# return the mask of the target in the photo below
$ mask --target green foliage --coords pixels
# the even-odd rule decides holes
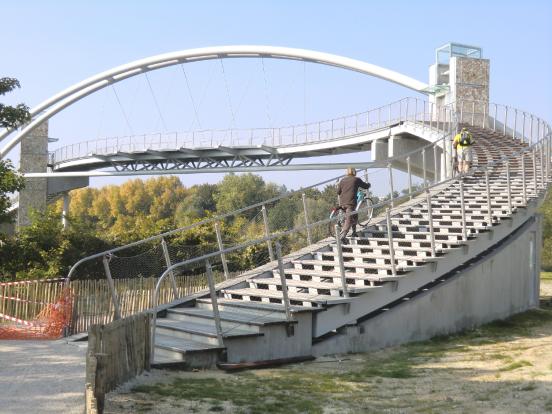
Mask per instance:
[[[14,107],[0,103],[0,127],[5,128],[16,128],[29,121],[30,119],[29,108],[23,104],[19,104]],[[4,77],[6,78],[0,78],[0,95],[3,95],[15,89],[20,87],[19,81],[17,79]]]
[[[9,279],[31,279],[54,278],[66,276],[71,266],[83,257],[111,248],[110,244],[96,236],[88,227],[80,222],[73,221],[70,229],[63,231],[59,214],[51,210],[45,213],[35,214],[32,218],[32,224],[22,229],[16,237],[10,237],[4,236],[0,244],[0,275],[11,275]],[[89,273],[88,277],[95,277]]]
[[[9,207],[12,205],[8,194],[21,190],[24,186],[24,178],[15,171],[10,160],[0,160],[0,223],[11,222],[13,219],[13,215],[8,212]]]
[[[549,193],[547,197],[542,205],[541,210],[542,215],[543,213],[543,244],[541,264],[542,269],[546,271],[552,271],[552,193]]]
[[[266,184],[263,179],[259,176],[248,173],[243,175],[227,174],[224,178],[217,186],[215,194],[217,211],[221,213],[231,212],[240,208],[261,202],[267,199],[277,196],[282,191],[275,184]],[[244,213],[246,217],[250,219],[256,214],[255,209]]]

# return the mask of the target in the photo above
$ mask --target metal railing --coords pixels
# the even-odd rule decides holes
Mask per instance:
[[[518,171],[518,181],[523,182],[523,205],[527,205],[529,201],[525,193],[527,185],[533,184],[532,198],[536,198],[543,193],[551,179],[551,159],[552,135],[550,126],[539,118],[535,118],[542,129],[534,135],[523,137],[515,136],[515,128],[510,129],[509,123],[516,120],[509,120],[505,117],[502,121],[504,135],[525,143],[529,140],[532,144],[524,145],[522,149],[489,162],[475,166],[469,174],[483,173],[487,214],[486,228],[493,227],[492,205],[491,201],[493,196],[488,175],[498,167],[504,168],[506,176],[506,188],[509,212],[513,212],[512,198],[511,164],[515,161],[522,163],[528,154],[532,156],[533,168],[533,183],[528,183],[525,169]],[[373,222],[375,226],[385,222],[392,275],[396,277],[398,269],[395,258],[392,218],[393,210],[398,210],[405,207],[394,207],[397,203],[425,193],[425,200],[419,200],[427,207],[431,256],[436,257],[437,251],[432,212],[432,189],[437,193],[454,184],[458,186],[461,209],[462,242],[467,242],[470,236],[467,230],[467,218],[465,212],[465,187],[462,175],[427,184],[420,190],[384,201],[373,206],[377,210],[386,212]],[[279,240],[297,233],[315,229],[330,224],[332,220],[328,218],[312,223],[306,222],[298,228],[278,233],[267,234],[263,237],[178,263],[174,264],[163,273],[157,283],[156,290],[160,287],[166,277],[177,268],[188,266],[193,263],[205,262],[205,267],[209,269],[211,261],[228,254],[257,245],[276,242],[277,264],[271,266],[276,270],[277,266],[282,282],[282,301],[287,319],[291,318],[292,310],[285,283],[283,260]],[[337,260],[339,264],[344,297],[348,295],[348,291],[338,229],[336,228]],[[215,324],[220,345],[222,346],[224,334],[220,324],[220,316],[214,311]],[[213,310],[217,309],[217,294],[214,284],[210,283],[209,289]],[[157,308],[155,307],[151,341],[153,355],[155,344],[155,332]],[[490,118],[480,126],[497,131],[493,124],[499,121],[495,118]],[[538,180],[537,161],[540,157],[540,187]],[[356,211],[347,214],[358,215],[363,211]]]
[[[117,137],[109,137],[72,144],[57,149],[50,153],[50,164],[54,165],[58,163],[100,155],[115,154],[119,152],[136,152],[152,150],[177,150],[181,148],[198,148],[203,147],[214,148],[220,145],[231,146],[255,146],[262,145],[282,147],[329,141],[355,135],[364,134],[404,122],[408,120],[418,123],[424,128],[442,130],[452,122],[452,111],[450,107],[437,105],[418,98],[408,97],[395,102],[363,112],[324,121],[273,128],[233,129],[219,130],[215,129],[198,131],[159,133]]]
[[[273,247],[273,243],[279,238],[289,236],[294,238],[293,249],[306,246],[327,237],[328,209],[320,216],[318,200],[309,195],[309,191],[334,182],[343,176],[335,178],[246,207],[230,213],[207,219],[191,225],[110,250],[82,259],[71,268],[67,280],[71,279],[75,272],[83,263],[98,259],[102,261],[107,279],[112,277],[106,257],[111,257],[120,252],[129,251],[138,246],[146,246],[157,242],[163,247],[160,259],[164,270],[156,288],[168,277],[174,287],[174,273],[175,269],[217,258],[217,265],[222,266],[225,278],[229,278],[229,259],[234,253],[252,246],[261,249],[265,244],[268,252],[262,263],[253,263],[253,267],[273,261],[280,257]],[[431,190],[437,185],[452,183],[453,159],[451,138],[457,128],[456,120],[454,116],[445,123],[438,115],[430,127],[427,121],[421,122],[408,119],[404,121],[420,128],[431,128],[433,132],[441,134],[436,141],[423,147],[387,160],[389,166],[380,172],[389,173],[390,196],[388,200],[375,206],[376,210],[388,209],[388,216],[390,220],[394,206],[407,199],[411,199],[421,192],[413,190],[412,176],[417,168],[417,174],[424,177],[424,187]],[[199,226],[212,226],[211,232],[216,236],[216,245],[207,254],[199,254],[184,261],[171,258],[167,241],[171,236],[182,234]],[[224,220],[232,220],[245,214],[257,221],[262,235],[253,235],[254,239],[241,242],[224,240],[220,227]],[[535,158],[538,151],[541,160],[547,160],[544,171],[541,171],[541,187],[550,175],[550,126],[534,116],[533,121],[541,126],[529,129],[533,133],[523,137],[524,142],[534,142],[545,146],[533,154]],[[291,197],[299,197],[303,215],[299,223],[292,223],[286,227],[271,226],[270,213],[274,211],[277,203]],[[409,186],[405,196],[393,197],[393,167],[396,163],[406,166]],[[510,125],[516,122],[514,117],[498,119],[486,115],[487,119],[481,122],[481,126],[499,131],[495,126],[503,125],[502,130],[520,140],[520,135]],[[536,173],[534,183],[527,183],[523,173],[523,185],[524,203],[533,193],[538,194]],[[432,220],[430,220],[431,248],[434,256],[436,247]],[[508,171],[508,187],[509,211],[512,211],[512,197],[510,189],[512,182]],[[473,119],[476,126],[477,114],[471,116],[464,112],[458,116],[462,120]],[[466,218],[464,214],[462,219],[463,239],[467,240]],[[431,195],[428,191],[426,198],[429,212],[431,216]],[[507,113],[502,106],[496,105],[498,113]],[[459,182],[462,203],[463,201],[463,183]],[[428,182],[433,164],[433,183]],[[396,274],[396,264],[392,260],[392,273]],[[434,163],[428,163],[429,155],[433,155]],[[487,200],[491,197],[490,190],[487,185]],[[522,169],[526,158],[524,154],[521,158]],[[446,131],[435,129],[438,124]],[[174,299],[179,298],[173,287]],[[440,170],[445,174],[436,174]],[[118,300],[115,294],[113,300]],[[154,300],[154,306],[159,305]]]

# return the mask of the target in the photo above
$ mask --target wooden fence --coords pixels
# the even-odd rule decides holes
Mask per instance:
[[[85,412],[92,414],[102,414],[106,394],[122,384],[139,375],[145,370],[150,370],[150,358],[151,350],[150,345],[151,313],[140,313],[110,323],[106,325],[94,325],[89,328],[88,347],[86,361],[85,396]]]
[[[49,280],[40,280],[0,283],[0,320],[23,323],[34,320],[46,305],[55,303],[59,298],[64,286],[64,279],[51,279]],[[107,280],[77,280],[69,282],[73,300],[73,311],[70,330],[73,334],[87,331],[89,327],[95,324],[105,324],[111,322],[114,318],[114,307]],[[149,309],[153,306],[153,293],[159,278],[133,278],[131,279],[114,279],[114,285],[120,308],[122,318]],[[179,299],[207,288],[207,279],[205,274],[183,275],[175,276],[176,285]],[[171,280],[167,277],[160,288],[159,295],[159,304],[167,303],[174,300]],[[214,274],[217,283],[223,280],[223,275],[218,272]]]

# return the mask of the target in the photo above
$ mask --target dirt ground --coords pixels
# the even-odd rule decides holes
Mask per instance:
[[[493,323],[466,333],[364,354],[340,355],[280,368],[229,374],[218,371],[183,372],[167,372],[154,370],[108,396],[106,403],[106,413],[305,413],[528,413],[552,412],[552,274],[547,274],[541,284],[542,308],[515,316],[506,321]]]

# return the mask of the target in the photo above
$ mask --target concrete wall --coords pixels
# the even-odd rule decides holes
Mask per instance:
[[[537,215],[531,218],[506,241],[466,269],[437,286],[373,318],[353,326],[347,327],[344,332],[313,346],[313,354],[318,356],[336,353],[363,352],[375,349],[414,341],[425,340],[437,335],[448,334],[464,330],[532,308],[537,307],[539,302],[539,269],[542,232],[541,227],[541,217]]]
[[[20,169],[22,173],[33,172],[46,172],[48,160],[48,123],[46,122],[37,127],[27,136],[21,142]],[[32,210],[41,211],[45,211],[47,200],[47,178],[26,178],[26,188],[19,193],[19,205],[17,223],[17,227],[28,226],[30,223],[30,214]]]
[[[478,101],[489,102],[489,79],[490,61],[487,59],[476,59],[460,57],[452,57],[450,60],[450,97],[448,98],[451,102],[472,101]],[[459,122],[473,122],[478,125],[482,125],[483,119],[482,114],[488,112],[487,104],[477,103],[473,104],[469,103],[463,103],[465,105],[457,104],[455,109],[463,115]],[[472,117],[473,113],[477,114]]]

